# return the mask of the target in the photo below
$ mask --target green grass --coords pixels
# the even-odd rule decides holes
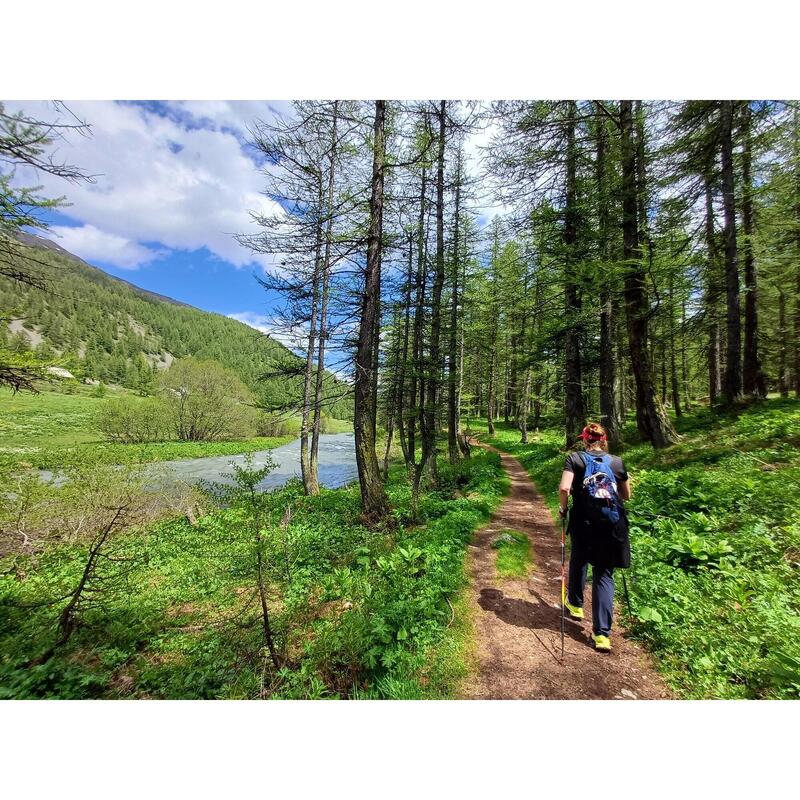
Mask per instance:
[[[74,386],[74,394],[54,391],[43,391],[38,394],[20,392],[16,394],[0,388],[0,462],[7,465],[28,465],[42,469],[57,469],[66,461],[85,456],[111,464],[144,463],[236,454],[274,448],[298,438],[294,432],[279,436],[258,437],[222,442],[187,442],[173,441],[131,445],[106,441],[96,426],[95,420],[108,403],[121,395],[138,397],[124,389],[115,390],[109,389],[103,397],[97,397],[92,387]],[[353,430],[350,422],[326,418],[326,433],[339,433]]]
[[[451,621],[438,642],[430,648],[426,656],[426,663],[416,680],[422,688],[421,699],[450,699],[461,697],[463,684],[478,670],[478,665],[474,619],[474,609],[471,588],[465,580],[461,589],[454,597],[452,601]]]
[[[645,444],[632,444],[622,454],[632,477],[633,500],[629,503],[633,564],[628,572],[632,606],[638,620],[633,632],[656,654],[659,666],[678,695],[687,698],[792,698],[800,696],[800,524],[797,517],[800,492],[800,401],[772,399],[737,413],[726,414],[702,409],[674,421],[683,439],[672,447],[657,452]],[[500,426],[491,440],[478,420],[471,425],[484,431],[482,438],[518,457],[539,487],[555,518],[558,484],[564,461],[562,430],[546,430],[528,445],[520,445],[518,431]],[[633,441],[634,425],[628,424],[625,433]]]
[[[291,668],[267,675],[268,695],[285,698],[429,698],[454,696],[468,669],[472,638],[469,618],[464,612],[466,546],[474,530],[487,519],[508,486],[496,453],[478,453],[458,468],[440,464],[440,487],[421,496],[419,520],[410,519],[410,489],[403,465],[391,468],[388,487],[395,525],[373,531],[361,525],[358,487],[322,491],[318,497],[305,497],[296,481],[264,497],[266,528],[277,546],[272,597],[274,629],[289,653]],[[46,664],[31,667],[30,662],[52,642],[60,603],[42,604],[63,595],[80,573],[86,550],[81,538],[3,558],[0,581],[0,697],[11,698],[245,698],[259,695],[264,659],[260,649],[260,627],[247,566],[252,554],[247,522],[237,505],[202,516],[195,525],[177,518],[120,536],[110,570],[123,569],[122,577],[92,598],[71,641]],[[278,525],[289,506],[293,512],[284,530]]]
[[[43,447],[70,446],[87,442],[98,441],[101,437],[94,423],[95,417],[117,394],[110,391],[103,398],[93,396],[89,387],[78,386],[74,395],[51,391],[43,391],[37,394],[22,392],[14,394],[8,389],[0,389],[0,448],[6,452],[21,450],[32,452]]]
[[[506,536],[511,537],[509,541],[504,538],[499,538],[491,545],[497,550],[496,563],[496,570],[499,578],[518,578],[527,576],[532,562],[530,541],[526,535],[520,532],[509,530],[505,530],[500,533],[500,537]]]
[[[45,448],[29,455],[27,459],[34,467],[45,469],[59,468],[68,458],[80,458],[82,453],[91,456],[94,460],[109,464],[147,463],[239,454],[275,448],[298,438],[292,435],[273,437],[254,437],[246,439],[216,442],[186,442],[176,441],[141,444],[123,444],[108,442],[99,442],[87,444],[79,444],[72,448]]]
[[[325,433],[330,434],[346,433],[354,431],[352,421],[346,420],[342,420],[331,418],[325,418]]]

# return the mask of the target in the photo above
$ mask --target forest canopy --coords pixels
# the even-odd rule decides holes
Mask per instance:
[[[291,252],[294,280],[275,274],[269,286],[285,293],[287,317],[311,325],[306,374],[314,363],[313,336],[343,328],[330,320],[357,320],[357,330],[345,325],[354,363],[355,429],[365,512],[380,518],[388,512],[380,485],[376,425],[399,438],[416,494],[423,478],[436,485],[435,451],[446,442],[449,461],[456,463],[466,451],[458,439],[461,415],[485,416],[491,433],[497,418],[518,426],[522,441],[546,419],[563,426],[565,444],[571,447],[590,416],[606,425],[612,448],[622,447],[621,426],[629,410],[635,417],[638,439],[663,449],[679,440],[672,420],[699,404],[730,409],[773,393],[800,393],[800,112],[793,102],[766,100],[649,101],[568,100],[477,103],[454,101],[347,103],[336,101],[294,103],[292,117],[255,128],[256,145],[272,160],[266,170],[269,190],[296,213],[254,217],[262,232],[241,238],[258,253]],[[465,152],[479,129],[487,141],[476,159]],[[489,197],[504,210],[490,221],[479,211]]]

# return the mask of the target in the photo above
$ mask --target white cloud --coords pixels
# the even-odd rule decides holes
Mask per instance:
[[[104,232],[92,225],[84,225],[79,227],[57,226],[50,227],[50,233],[60,246],[89,262],[100,261],[111,264],[123,269],[135,269],[142,265],[162,257],[166,253],[142,245],[127,238]]]
[[[154,108],[125,102],[101,101],[69,102],[69,109],[92,126],[92,136],[69,135],[59,144],[56,158],[77,165],[97,177],[94,184],[69,184],[45,174],[31,176],[20,170],[19,179],[28,185],[41,183],[47,196],[66,196],[70,205],[62,211],[82,226],[81,233],[63,231],[62,246],[71,249],[67,241],[81,243],[82,251],[75,245],[76,254],[131,270],[154,259],[157,246],[190,252],[204,247],[219,258],[238,267],[257,266],[279,268],[281,255],[254,255],[235,241],[233,234],[256,231],[249,212],[283,213],[279,205],[263,196],[264,179],[245,144],[252,121],[292,112],[287,101],[209,101],[169,102]],[[481,149],[498,129],[490,123],[467,138],[464,150],[471,173],[480,172]],[[36,101],[5,104],[9,111],[20,109],[43,120],[54,119],[53,105]],[[509,211],[485,194],[475,199],[480,224],[485,225],[496,215]]]
[[[92,137],[71,136],[59,145],[57,158],[70,162],[97,176],[95,184],[68,185],[48,175],[19,175],[22,182],[42,184],[46,193],[52,196],[66,195],[71,205],[63,211],[71,218],[97,231],[93,238],[98,248],[104,242],[112,248],[105,254],[96,249],[95,257],[111,262],[120,252],[116,238],[101,240],[100,233],[139,245],[155,242],[174,249],[190,251],[205,247],[218,257],[237,266],[271,263],[265,256],[254,256],[234,240],[233,234],[254,230],[248,212],[255,210],[282,213],[279,206],[261,195],[264,179],[242,146],[247,124],[257,117],[268,118],[273,112],[267,102],[172,103],[164,105],[167,115],[126,102],[70,102],[69,109],[92,126]],[[6,104],[9,111],[19,108],[42,119],[53,119],[53,106],[34,102]],[[127,259],[130,266],[137,260],[129,245]]]
[[[271,334],[272,330],[271,322],[271,318],[266,315],[260,314],[256,312],[245,311],[243,312],[228,313],[228,317],[248,325],[253,328],[267,334]]]

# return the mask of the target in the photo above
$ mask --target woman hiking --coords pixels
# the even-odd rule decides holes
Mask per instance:
[[[589,423],[578,437],[584,441],[585,450],[570,453],[566,461],[559,488],[560,515],[566,518],[570,493],[573,498],[568,527],[571,543],[567,591],[561,602],[572,619],[584,619],[583,604],[588,564],[592,566],[593,639],[596,651],[607,652],[611,650],[610,634],[613,621],[614,569],[630,567],[630,551],[627,517],[623,503],[631,497],[629,478],[622,459],[607,452],[607,433],[598,423]]]

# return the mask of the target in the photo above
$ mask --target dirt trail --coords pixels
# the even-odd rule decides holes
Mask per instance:
[[[566,620],[564,661],[560,660],[560,535],[547,508],[520,462],[511,456],[501,452],[502,463],[511,481],[511,490],[486,527],[478,531],[469,549],[479,667],[476,675],[464,689],[463,696],[472,699],[658,699],[671,697],[669,691],[640,647],[625,638],[620,603],[616,605],[611,654],[595,653],[591,637],[591,583],[587,584],[584,622]],[[499,579],[495,569],[496,551],[490,545],[504,528],[527,533],[532,545],[534,567],[528,579]]]

